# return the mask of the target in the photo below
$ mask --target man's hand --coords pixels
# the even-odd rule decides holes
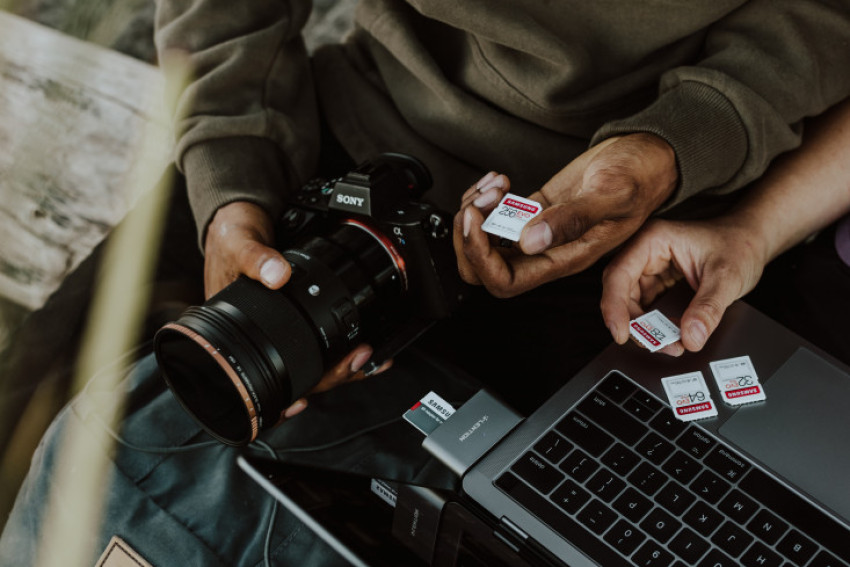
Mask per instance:
[[[272,219],[261,207],[247,202],[233,202],[218,209],[208,227],[205,242],[205,291],[207,299],[228,285],[241,275],[257,280],[272,290],[280,289],[290,278],[292,269],[281,253],[271,246],[274,242],[274,231]],[[344,382],[362,379],[367,376],[361,370],[372,354],[372,347],[362,344],[355,348],[335,366],[326,372],[310,393],[324,392]],[[307,399],[301,398],[292,404],[285,412],[285,418],[292,417],[307,407]],[[392,361],[385,361],[372,375],[382,372],[391,366]]]
[[[277,250],[271,247],[274,241],[273,221],[261,207],[248,202],[233,202],[218,209],[208,227],[205,242],[205,295],[209,298],[234,281],[241,273],[252,279],[260,281],[270,289],[280,289],[288,280],[292,272],[289,264]]]
[[[667,347],[666,354],[682,354],[682,348],[692,351],[699,351],[717,326],[727,307],[752,289],[758,281],[768,257],[764,243],[749,233],[745,223],[720,218],[702,222],[650,221],[604,270],[601,314],[615,341],[622,345],[629,337],[628,322],[643,313],[644,308],[683,277],[697,293],[683,314],[680,325],[682,333],[681,346]]]
[[[490,238],[480,228],[485,216],[509,189],[510,183],[506,177],[492,172],[466,192],[454,224],[454,241],[461,275],[468,283],[484,285],[496,297],[511,297],[555,279],[582,271],[629,238],[672,193],[679,181],[675,155],[670,145],[656,135],[639,133],[605,140],[579,156],[528,198],[540,202],[545,209],[524,228],[518,245],[522,253],[493,246]]]

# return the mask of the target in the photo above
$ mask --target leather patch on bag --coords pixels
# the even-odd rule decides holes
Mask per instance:
[[[117,536],[113,536],[97,563],[94,567],[153,567],[123,540]]]

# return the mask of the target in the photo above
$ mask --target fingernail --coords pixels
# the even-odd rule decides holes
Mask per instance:
[[[285,410],[284,415],[286,418],[290,418],[296,415],[305,409],[307,405],[307,401],[300,399]]]
[[[498,199],[500,194],[498,190],[491,188],[477,197],[473,202],[473,205],[479,208],[485,207],[493,203]]]
[[[494,188],[503,189],[505,188],[504,177],[498,176],[492,179],[478,188],[479,193],[484,193]]]
[[[545,221],[535,224],[524,231],[521,237],[522,243],[522,249],[528,254],[537,254],[547,249],[552,244],[553,236],[550,226]]]
[[[698,320],[694,320],[689,326],[689,332],[698,349],[702,348],[707,339],[707,330],[704,324]]]
[[[488,173],[477,182],[476,187],[479,190],[496,177],[498,175],[492,171]]]
[[[466,238],[468,237],[470,232],[472,219],[471,216],[471,212],[468,208],[464,211],[463,220],[463,237]]]
[[[285,275],[285,268],[280,260],[274,259],[269,259],[261,265],[260,277],[265,284],[272,286],[280,284]]]
[[[369,359],[373,353],[369,350],[358,353],[354,358],[353,358],[350,365],[350,369],[352,373],[355,373],[361,369]]]

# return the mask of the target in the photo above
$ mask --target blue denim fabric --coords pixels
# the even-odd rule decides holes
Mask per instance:
[[[273,499],[249,479],[234,463],[240,450],[212,441],[184,411],[166,389],[151,355],[132,366],[118,391],[103,390],[96,380],[64,409],[43,438],[0,541],[0,566],[26,567],[35,563],[39,540],[41,519],[52,483],[62,432],[71,421],[84,423],[87,434],[109,452],[112,464],[103,520],[96,533],[84,534],[98,555],[117,534],[154,566],[262,566]],[[411,353],[399,359],[392,371],[367,381],[349,384],[313,398],[308,411],[260,437],[281,459],[373,473],[410,480],[423,470],[433,470],[433,460],[419,447],[423,436],[397,417],[430,389],[459,404],[478,388],[452,371]],[[270,556],[272,565],[327,566],[346,564],[296,519],[278,508],[270,541]],[[128,406],[119,436],[128,445],[158,449],[150,452],[113,444],[98,413],[99,399],[126,394]],[[392,423],[323,450],[302,452],[297,449],[333,443],[367,427],[386,422]],[[255,445],[243,450],[264,451]],[[182,447],[190,450],[169,452]]]

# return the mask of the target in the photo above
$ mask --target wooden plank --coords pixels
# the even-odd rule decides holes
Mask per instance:
[[[140,146],[143,135],[149,135],[156,150],[152,160],[143,166],[162,172],[170,159],[171,135],[161,108],[163,85],[158,69],[104,48],[65,36],[48,28],[0,11],[0,297],[30,309],[39,308],[60,283],[126,213],[137,197],[128,193],[130,175],[140,164]]]

